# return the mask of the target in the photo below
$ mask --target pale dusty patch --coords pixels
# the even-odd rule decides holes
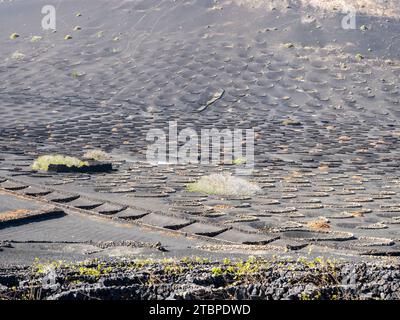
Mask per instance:
[[[289,0],[228,0],[223,3],[231,3],[236,4],[241,6],[245,6],[251,8],[259,9],[260,8],[267,8],[271,9],[275,8],[279,9],[283,9],[287,7],[291,1]]]
[[[307,225],[310,229],[319,230],[328,230],[331,228],[328,221],[326,219],[322,218],[320,218],[320,219],[308,222]]]
[[[399,17],[400,15],[399,5],[398,1],[390,0],[331,0],[327,1],[315,0],[300,0],[305,5],[309,5],[325,10],[335,10],[346,11],[349,7],[353,7],[359,12],[363,14],[371,15],[376,16],[382,16]]]
[[[11,56],[12,59],[17,60],[21,60],[25,58],[25,54],[22,53],[18,51],[14,52]]]
[[[246,196],[253,195],[261,191],[260,187],[242,178],[232,176],[228,174],[210,174],[212,175],[202,177],[196,182],[188,185],[188,189],[189,191],[215,195],[234,196]]]
[[[264,8],[285,10],[290,5],[299,4],[303,6],[311,6],[321,10],[332,11],[340,11],[345,12],[351,7],[355,8],[358,13],[376,16],[383,16],[399,18],[400,16],[400,5],[397,0],[323,0],[229,0],[225,2],[233,3],[255,9]]]
[[[5,212],[1,213],[0,218],[0,222],[9,221],[25,217],[29,215],[30,211],[25,209],[20,209],[18,210]]]
[[[90,150],[85,153],[83,157],[86,159],[101,161],[105,160],[110,159],[110,155],[103,151],[98,149],[94,149],[96,150]]]

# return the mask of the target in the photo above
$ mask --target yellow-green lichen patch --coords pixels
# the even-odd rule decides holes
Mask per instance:
[[[10,35],[10,39],[13,40],[14,40],[20,37],[21,36],[17,33],[13,33]]]
[[[73,157],[61,155],[44,155],[46,156],[41,156],[36,159],[33,164],[32,167],[33,170],[42,171],[48,171],[49,167],[49,165],[65,165],[68,167],[79,167],[77,168],[90,165],[85,161],[81,161],[80,159]]]
[[[237,157],[239,158],[235,158],[232,162],[234,165],[238,165],[245,164],[247,161],[247,159],[242,157]]]

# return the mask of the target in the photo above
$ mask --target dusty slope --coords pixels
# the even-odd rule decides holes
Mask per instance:
[[[400,17],[400,12],[399,3],[395,0],[334,0],[330,1],[320,0],[250,0],[227,0],[241,5],[253,8],[260,8],[264,7],[284,9],[294,4],[300,4],[306,7],[311,6],[320,10],[328,11],[332,12],[337,11],[342,11],[346,12],[353,8],[359,13],[369,15],[378,16],[382,16],[398,18]]]

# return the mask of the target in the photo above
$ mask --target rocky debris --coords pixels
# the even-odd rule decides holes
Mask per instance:
[[[58,217],[62,216],[65,214],[63,211],[56,208],[52,206],[44,206],[37,210],[20,209],[6,212],[2,212],[0,218],[0,229],[17,224],[31,222],[31,221],[45,218]]]
[[[400,299],[400,269],[397,265],[362,263],[343,263],[337,264],[328,260],[316,259],[309,261],[302,259],[294,261],[267,261],[250,258],[246,261],[236,261],[210,262],[203,259],[174,261],[174,260],[157,261],[143,260],[118,260],[106,262],[95,261],[70,265],[58,263],[36,264],[28,268],[0,269],[0,295],[9,299],[85,300],[91,299],[189,300],[198,299],[276,300],[283,299],[293,300],[330,299]]]
[[[117,247],[124,247],[141,248],[143,247],[154,248],[158,249],[163,247],[160,242],[154,243],[149,243],[137,241],[129,240],[124,240],[120,241],[105,241],[99,242],[89,241],[85,243],[96,246],[102,249],[105,249]]]
[[[0,241],[0,252],[3,251],[3,248],[12,248],[12,246],[10,242],[6,241]]]

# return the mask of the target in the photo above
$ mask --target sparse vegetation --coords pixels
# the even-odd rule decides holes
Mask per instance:
[[[362,54],[358,53],[357,53],[355,57],[356,59],[356,60],[360,61],[364,59],[364,56]]]
[[[61,155],[44,155],[46,156],[41,156],[36,159],[33,164],[32,167],[33,170],[44,171],[48,171],[49,165],[65,165],[69,167],[78,167],[78,168],[89,165],[88,164],[88,162],[82,161],[80,159],[73,157]]]
[[[85,73],[79,73],[79,72],[75,70],[71,72],[71,77],[72,77],[76,79],[81,77],[85,75]]]
[[[41,263],[37,258],[31,268],[13,269],[13,274],[27,281],[21,281],[22,285],[12,283],[2,288],[1,297],[5,299],[54,299],[73,298],[73,295],[84,293],[86,299],[100,299],[106,293],[124,299],[133,297],[129,294],[120,296],[118,289],[130,290],[128,283],[133,283],[132,292],[148,299],[156,299],[160,295],[164,298],[172,294],[179,298],[208,298],[219,297],[222,292],[226,298],[241,299],[270,299],[315,300],[362,299],[369,296],[373,299],[380,298],[383,293],[390,291],[382,288],[376,292],[376,283],[382,276],[382,272],[390,272],[395,278],[387,283],[390,288],[394,286],[398,278],[397,268],[393,266],[388,269],[379,264],[369,269],[367,264],[351,264],[319,257],[277,258],[274,254],[271,258],[265,259],[251,256],[246,259],[226,259],[214,261],[201,257],[168,258],[160,260],[145,259],[104,261],[97,259],[93,259],[75,263],[59,261]],[[356,290],[339,285],[355,274],[363,286]],[[198,291],[194,283],[200,284],[204,289]],[[165,286],[166,283],[172,283],[178,286]],[[216,294],[212,293],[214,288],[219,288]]]
[[[212,174],[210,175],[201,177],[197,182],[189,184],[187,187],[188,191],[193,192],[197,192],[205,194],[215,195],[234,196],[247,196],[256,194],[260,192],[261,188],[255,184],[251,183],[244,179],[227,174]]]
[[[71,77],[76,78],[80,77],[79,76],[79,73],[76,71],[72,71],[71,73]]]
[[[286,119],[282,121],[282,124],[286,126],[300,126],[301,124],[302,123],[298,121],[293,119]]]
[[[22,53],[18,51],[14,52],[11,56],[12,59],[17,60],[21,60],[25,58],[25,54]]]
[[[292,43],[287,43],[283,44],[284,47],[289,49],[290,48],[294,48],[294,44]]]
[[[80,275],[92,277],[97,278],[101,277],[100,276],[109,274],[112,270],[112,268],[110,267],[105,267],[105,265],[101,263],[100,264],[93,266],[81,266],[78,268],[79,274]]]
[[[97,149],[95,150],[90,150],[85,153],[83,157],[86,159],[96,160],[97,161],[101,161],[109,159],[110,157],[107,153],[101,150]]]
[[[20,37],[21,36],[17,33],[13,33],[10,35],[10,39],[13,40],[14,40]]]
[[[40,36],[34,36],[31,38],[31,42],[37,42],[41,40],[43,38]]]
[[[177,276],[181,275],[184,271],[183,267],[176,263],[172,264],[169,264],[165,265],[163,269],[166,274],[172,276]]]
[[[247,159],[242,157],[237,157],[239,158],[234,159],[232,163],[235,165],[239,165],[244,164],[247,162]]]

